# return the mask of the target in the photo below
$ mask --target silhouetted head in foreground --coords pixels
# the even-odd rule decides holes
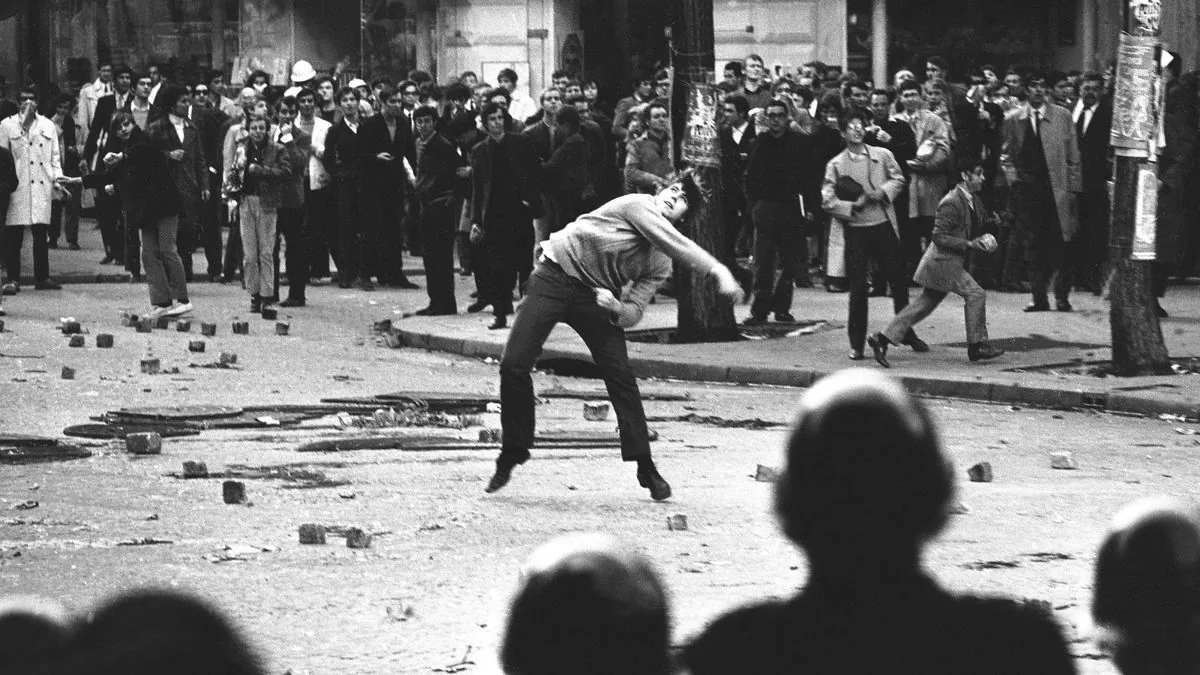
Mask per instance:
[[[24,674],[50,672],[66,651],[70,627],[70,617],[60,605],[45,599],[27,596],[0,598],[0,673],[20,673]]]
[[[848,369],[823,379],[805,393],[787,447],[786,468],[776,487],[776,510],[785,534],[804,549],[812,565],[814,578],[829,576],[872,578],[881,570],[908,571],[918,568],[921,544],[942,530],[953,490],[950,464],[943,455],[932,419],[922,404],[907,393],[897,381],[865,369]]]
[[[1112,652],[1117,665],[1125,675],[1200,673],[1200,527],[1195,510],[1172,500],[1152,498],[1135,501],[1118,512],[1097,557],[1092,611],[1095,621],[1102,630],[1101,643]]]
[[[201,601],[185,595],[166,591],[146,590],[122,596],[101,607],[77,635],[75,644],[76,672],[92,675],[215,675],[261,675],[263,671],[258,659],[250,647],[224,617]]]
[[[500,660],[508,675],[664,675],[670,671],[668,602],[664,587],[648,561],[605,535],[589,534],[563,536],[540,547],[528,560],[518,591],[512,603]]]

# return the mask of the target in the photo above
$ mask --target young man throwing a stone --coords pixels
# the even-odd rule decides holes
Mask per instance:
[[[651,458],[647,425],[636,379],[629,364],[624,330],[636,324],[659,286],[671,275],[672,260],[715,277],[721,294],[735,303],[743,298],[740,285],[726,267],[675,228],[701,196],[693,178],[686,175],[654,195],[636,194],[622,196],[575,220],[543,243],[542,254],[527,286],[526,297],[518,309],[500,364],[503,445],[486,492],[497,492],[509,482],[514,467],[528,460],[535,433],[534,398],[531,370],[554,326],[564,321],[582,337],[603,376],[618,422],[623,461],[637,461],[637,479],[656,501],[670,498],[671,488],[657,470]],[[472,242],[480,241],[486,234],[477,223],[472,229]],[[621,297],[622,289],[631,281],[633,287]]]

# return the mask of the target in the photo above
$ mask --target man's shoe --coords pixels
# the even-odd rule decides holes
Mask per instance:
[[[860,361],[865,360],[865,356],[863,350],[852,350],[848,356],[849,360],[854,361]]]
[[[1154,312],[1158,318],[1169,318],[1169,314],[1161,305],[1156,299],[1154,305]]]
[[[751,327],[765,325],[768,319],[767,315],[752,314],[751,316],[743,320],[742,325]]]
[[[280,307],[288,308],[295,307],[304,307],[306,303],[305,299],[299,298],[288,297],[279,304]]]
[[[498,315],[488,327],[489,330],[495,330],[506,329],[508,326],[506,318],[507,317],[499,316]]]
[[[969,345],[968,350],[968,357],[971,362],[993,359],[1004,354],[1004,350],[997,348],[986,342],[981,342]]]
[[[44,279],[35,283],[35,290],[61,290],[62,286],[50,279]]]
[[[375,291],[375,284],[368,278],[363,278],[358,281],[359,288],[363,291]]]
[[[404,276],[400,279],[392,283],[391,287],[410,290],[420,289],[421,287]]]
[[[789,312],[775,312],[775,321],[781,323],[796,323],[796,318]]]
[[[884,368],[891,368],[886,356],[890,340],[882,333],[875,333],[867,336],[867,343],[872,349],[875,360]]]
[[[102,265],[111,264],[115,262],[113,257],[110,255],[104,255],[106,256],[98,263]]]
[[[486,493],[493,493],[505,487],[511,478],[512,470],[518,465],[524,463],[530,456],[528,450],[519,452],[506,450],[502,450],[496,461],[496,469],[485,490]]]
[[[484,300],[478,300],[472,303],[467,307],[466,311],[471,314],[478,313],[482,311],[490,305],[490,303]]]
[[[902,341],[902,344],[911,348],[914,352],[921,353],[925,353],[930,351],[929,345],[914,333],[910,332],[908,337]]]
[[[655,467],[652,466],[648,467],[639,467],[637,473],[637,478],[640,486],[649,489],[651,498],[656,501],[660,501],[665,500],[671,497],[672,493],[671,487],[659,473]]]
[[[1071,304],[1067,301],[1057,301],[1056,304],[1056,311],[1061,312],[1072,312],[1073,308]]]
[[[142,315],[143,318],[156,319],[161,316],[164,316],[171,306],[152,306],[151,309]]]
[[[18,293],[20,289],[19,284],[13,282],[9,282],[4,284],[0,288],[0,292],[4,295],[14,295]]]
[[[75,242],[70,242],[68,245],[68,249],[74,251],[82,250],[79,244]]]
[[[191,302],[179,303],[181,302],[176,302],[162,314],[166,316],[176,317],[184,315],[193,311],[194,307]]]
[[[251,301],[250,307],[250,311],[254,313],[261,313],[263,303],[262,299],[258,296],[252,296]]]
[[[1031,303],[1022,310],[1027,313],[1040,312],[1046,312],[1051,310],[1047,302],[1035,302]]]

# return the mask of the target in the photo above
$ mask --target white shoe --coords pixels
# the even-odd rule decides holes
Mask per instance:
[[[149,311],[141,315],[146,318],[155,319],[165,314],[169,311],[170,307],[164,307],[152,306]]]
[[[186,303],[180,303],[176,301],[171,307],[166,309],[163,313],[166,316],[180,316],[192,312],[194,308],[190,302]]]

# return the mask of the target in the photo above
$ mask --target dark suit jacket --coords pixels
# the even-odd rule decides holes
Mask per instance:
[[[537,123],[526,126],[520,133],[525,142],[525,149],[534,163],[532,179],[539,190],[546,190],[545,182],[544,165],[550,158],[553,153],[551,129],[540,119]]]
[[[390,134],[383,115],[376,115],[363,123],[359,131],[359,141],[364,150],[362,155],[364,188],[368,191],[368,195],[403,200],[408,178],[403,166],[403,159],[407,158],[415,171],[415,143],[407,122],[402,118],[397,121],[394,139]],[[388,151],[394,158],[390,163],[378,159],[377,154]]]
[[[112,183],[118,186],[126,222],[142,229],[154,228],[158,219],[178,214],[180,198],[176,187],[168,169],[166,157],[145,132],[135,127],[128,141],[122,144],[114,134],[111,138],[122,145],[126,158],[110,169],[101,163],[101,170],[84,178],[84,187],[101,188]],[[114,148],[112,141],[105,148]]]
[[[0,228],[5,224],[11,194],[17,189],[19,182],[13,156],[7,148],[0,147]]]
[[[487,137],[475,146],[471,154],[472,180],[472,224],[484,228],[487,222],[487,211],[491,193],[493,166],[493,139]],[[507,152],[509,176],[517,183],[520,199],[530,204],[534,214],[540,212],[540,198],[536,187],[530,179],[531,166],[532,162],[526,148],[525,140],[521,135],[514,133],[506,133],[501,140]]]
[[[345,181],[351,181],[357,183],[363,163],[363,154],[366,150],[361,138],[362,126],[356,134],[348,126],[344,120],[340,120],[329,130],[326,140],[326,147],[323,162],[329,173],[340,182]]]
[[[416,169],[417,178],[415,192],[417,199],[424,204],[445,202],[452,198],[456,175],[456,169],[465,164],[453,143],[440,134],[435,132],[428,140],[421,154],[419,165]]]
[[[1084,192],[1103,195],[1106,190],[1106,183],[1111,174],[1111,162],[1109,156],[1109,145],[1113,111],[1109,100],[1101,98],[1084,135],[1078,138],[1080,153],[1082,183]]]
[[[563,139],[544,165],[545,191],[553,193],[573,193],[577,197],[581,194],[589,179],[590,172],[591,148],[589,143],[579,132]]]
[[[184,139],[181,141],[169,117],[163,117],[150,124],[148,134],[158,148],[167,158],[167,162],[181,196],[190,199],[198,198],[202,187],[209,187],[206,179],[208,168],[200,131],[191,121],[184,119]],[[182,161],[171,160],[168,154],[176,150],[184,150],[184,156]]]
[[[750,153],[753,147],[756,134],[755,124],[751,121],[747,125],[739,143],[733,143],[733,129],[726,125],[720,127],[718,133],[721,150],[723,180],[726,197],[745,201],[744,175]]]
[[[891,152],[907,178],[909,168],[906,161],[915,158],[917,150],[915,134],[911,126],[905,122],[898,120],[883,120],[874,124],[890,136],[891,140],[886,143],[880,141],[875,133],[869,133],[863,138],[866,144],[887,149]]]
[[[118,111],[115,93],[99,98],[93,117],[84,149],[83,159],[87,161],[90,167],[100,150],[99,143],[101,132],[105,132],[111,140],[113,134],[109,133],[112,117]],[[100,166],[96,166],[97,172],[104,169]],[[129,93],[127,99],[133,97]]]

